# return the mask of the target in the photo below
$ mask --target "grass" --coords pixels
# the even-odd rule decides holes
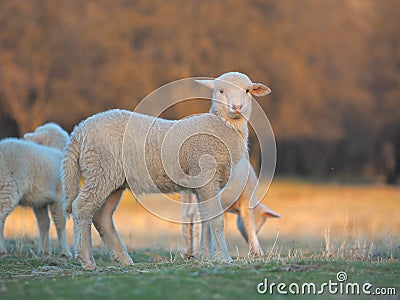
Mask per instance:
[[[121,268],[110,263],[108,255],[96,233],[94,234],[95,254],[98,269],[93,272],[83,272],[75,260],[53,257],[40,257],[36,255],[37,241],[37,229],[32,211],[24,209],[16,209],[6,221],[6,239],[9,256],[0,259],[0,299],[108,299],[112,298],[129,299],[251,299],[255,298],[282,299],[284,295],[258,295],[256,286],[267,277],[269,282],[300,283],[312,282],[318,284],[336,280],[336,273],[344,270],[348,276],[347,282],[372,283],[374,287],[396,287],[397,296],[356,296],[355,299],[398,299],[400,279],[400,217],[397,209],[400,202],[400,188],[374,184],[365,185],[332,183],[317,183],[279,179],[273,183],[264,202],[271,208],[282,214],[283,218],[269,220],[260,232],[260,242],[266,253],[264,259],[255,259],[247,255],[247,247],[235,228],[235,218],[232,214],[225,218],[227,241],[231,254],[236,257],[233,263],[225,264],[184,260],[180,254],[182,242],[180,226],[160,219],[148,213],[135,202],[130,195],[126,194],[115,216],[116,226],[136,263],[133,267]],[[67,230],[68,240],[72,245],[72,221],[68,219]],[[325,293],[324,299],[335,299],[344,297]],[[307,295],[292,295],[292,299],[310,299]],[[55,245],[55,233],[52,227],[51,237]],[[314,299],[320,299],[322,295],[316,295]]]
[[[96,247],[95,256],[99,268],[93,272],[84,272],[74,260],[51,257],[40,258],[28,251],[18,256],[10,255],[0,260],[0,299],[137,299],[252,299],[261,297],[257,292],[257,285],[267,277],[270,282],[301,283],[311,282],[319,285],[330,280],[337,282],[336,275],[339,271],[345,271],[348,275],[348,282],[364,283],[369,282],[375,287],[396,287],[399,294],[399,274],[400,264],[398,260],[352,260],[317,257],[290,258],[281,256],[268,259],[239,258],[230,263],[221,264],[208,262],[184,261],[178,253],[172,253],[158,249],[140,249],[130,253],[136,262],[134,267],[122,268],[110,264],[108,257],[104,250]],[[265,296],[280,298],[276,293]],[[326,299],[333,298],[327,294]],[[300,296],[293,296],[298,300]]]

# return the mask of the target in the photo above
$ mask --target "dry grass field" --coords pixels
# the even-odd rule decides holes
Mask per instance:
[[[123,299],[261,299],[256,287],[268,277],[269,282],[289,285],[311,283],[319,287],[332,281],[337,283],[339,274],[344,272],[349,279],[343,283],[348,285],[371,283],[371,294],[322,291],[318,296],[315,291],[285,295],[292,299],[337,299],[348,295],[350,299],[398,299],[399,294],[400,222],[398,211],[400,200],[400,187],[390,187],[378,184],[360,185],[347,185],[331,183],[320,183],[283,179],[275,179],[264,202],[283,215],[281,219],[268,220],[260,233],[261,245],[265,250],[265,258],[257,259],[247,255],[247,247],[235,227],[236,223],[233,214],[226,217],[227,239],[231,254],[234,258],[234,263],[203,262],[194,260],[185,261],[180,253],[183,244],[180,225],[163,220],[149,213],[127,192],[115,215],[116,225],[135,262],[133,267],[121,268],[110,263],[109,257],[97,233],[93,234],[95,244],[94,253],[98,268],[93,272],[83,272],[77,261],[56,256],[40,257],[36,254],[37,227],[32,212],[28,209],[17,208],[6,221],[6,238],[10,255],[0,258],[0,299],[111,299],[116,297]],[[282,295],[271,290],[265,295],[269,299],[282,299]],[[72,220],[68,220],[68,239],[72,246]],[[55,233],[52,227],[51,236],[54,244]]]
[[[262,201],[283,216],[281,219],[269,219],[259,233],[262,246],[268,253],[273,251],[282,255],[312,255],[316,254],[350,256],[362,256],[381,255],[388,258],[399,255],[400,237],[400,216],[398,212],[400,201],[400,187],[391,187],[379,184],[360,184],[318,183],[285,179],[276,179],[272,184],[266,198]],[[180,225],[163,220],[146,211],[132,196],[127,191],[115,215],[116,226],[123,240],[131,250],[143,248],[158,248],[176,252],[183,247]],[[18,207],[6,220],[5,235],[7,240],[15,239],[20,240],[19,247],[24,247],[23,239],[37,238],[37,228],[35,219],[31,209]],[[227,242],[232,256],[245,256],[248,248],[236,229],[236,217],[229,213],[225,219]],[[73,243],[72,219],[68,219],[67,227],[68,242]],[[102,242],[94,230],[93,236],[95,245],[101,246]],[[51,224],[51,237],[53,241],[56,237],[54,226]]]

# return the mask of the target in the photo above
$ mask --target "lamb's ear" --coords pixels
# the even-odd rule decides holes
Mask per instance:
[[[269,94],[270,92],[271,94],[271,89],[270,89],[266,86],[264,84],[258,83],[253,83],[251,94],[255,96],[264,96]]]
[[[27,133],[24,135],[24,139],[40,144],[44,144],[46,142],[45,138],[46,139],[45,135],[38,134],[36,133]]]
[[[195,80],[195,82],[199,84],[207,87],[211,89],[213,89],[215,84],[215,80]]]
[[[265,206],[264,207],[264,212],[265,216],[275,218],[280,218],[281,216],[281,215],[273,211]]]

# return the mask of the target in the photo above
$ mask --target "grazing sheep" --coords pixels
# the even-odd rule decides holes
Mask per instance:
[[[221,194],[221,203],[224,209],[227,208],[227,212],[229,212],[237,214],[237,227],[243,237],[249,245],[250,252],[258,256],[263,256],[263,251],[260,246],[257,234],[268,217],[277,218],[281,216],[258,201],[250,201],[251,197],[256,197],[255,192],[257,177],[247,158],[243,157],[236,166],[232,181],[224,188]],[[184,240],[186,244],[185,256],[189,258],[198,256],[198,248],[201,230],[199,221],[200,217],[195,194],[182,192],[182,202],[191,204],[183,207],[183,219],[182,228]],[[246,180],[246,184],[242,192],[239,196],[236,201],[232,202],[237,197],[237,193],[233,187],[242,185],[239,183],[243,180]],[[255,208],[250,209],[250,202],[255,203],[259,203]]]
[[[201,249],[202,257],[230,261],[224,236],[222,209],[218,193],[228,181],[233,168],[247,151],[248,128],[247,123],[251,110],[251,95],[261,96],[270,93],[269,87],[258,83],[254,83],[244,74],[233,72],[224,74],[214,80],[199,80],[198,83],[213,89],[212,105],[209,113],[201,114],[176,121],[167,120],[123,110],[112,110],[94,115],[85,120],[74,129],[70,142],[67,146],[63,167],[63,186],[67,201],[66,212],[73,214],[75,255],[85,270],[93,270],[96,266],[92,254],[91,226],[93,222],[105,244],[109,248],[112,259],[124,266],[133,263],[114,226],[112,216],[119,202],[123,190],[129,186],[134,194],[149,193],[172,193],[184,190],[193,190],[198,196],[201,205],[200,212],[203,222]],[[82,174],[85,184],[80,191],[79,179]]]
[[[60,172],[64,149],[69,138],[68,134],[59,126],[53,123],[48,123],[39,127],[32,133],[25,134],[24,139],[8,138],[0,142],[0,255],[7,255],[4,237],[4,227],[5,219],[17,205],[32,206],[36,217],[39,230],[39,254],[52,253],[49,239],[49,225],[48,206],[57,230],[59,245],[62,255],[73,257],[66,242],[65,219],[63,212],[63,202]]]

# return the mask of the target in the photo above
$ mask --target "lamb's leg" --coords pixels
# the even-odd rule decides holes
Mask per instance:
[[[112,259],[117,262],[123,266],[133,265],[133,260],[129,255],[125,246],[122,242],[115,228],[113,221],[113,214],[119,203],[123,190],[119,189],[111,194],[100,209],[96,213],[94,217],[94,224],[101,237],[103,241],[110,251]]]
[[[182,202],[187,205],[183,205],[182,220],[183,220],[182,227],[183,238],[184,238],[186,247],[185,254],[184,252],[186,258],[192,258],[198,256],[199,246],[199,240],[201,232],[199,211],[196,197],[194,193],[188,192],[182,192]]]
[[[184,257],[189,258],[193,257],[191,239],[192,241],[191,233],[192,229],[192,225],[191,221],[192,217],[191,215],[191,211],[190,192],[183,192],[181,193],[182,205],[182,233],[185,244],[185,250]]]
[[[40,207],[33,207],[33,211],[34,211],[36,217],[39,230],[39,236],[38,253],[43,255],[50,254],[51,254],[51,247],[49,237],[49,231],[50,221],[48,213],[48,209],[47,204],[46,206]]]
[[[6,216],[0,213],[0,257],[2,256],[6,256],[7,254],[6,245],[5,247],[4,230],[4,225],[6,217]]]
[[[7,251],[5,246],[4,231],[4,224],[7,217],[15,207],[13,199],[14,199],[13,194],[5,191],[5,189],[1,189],[3,190],[0,190],[0,256],[4,256],[7,255]]]
[[[240,212],[238,216],[237,226],[243,237],[247,242],[249,246],[249,252],[257,256],[263,256],[263,250],[262,250],[257,236],[255,223],[253,214],[248,206],[249,205],[244,205],[245,207],[241,206]]]
[[[214,254],[213,249],[214,249],[213,242],[209,220],[205,221],[202,221],[201,224],[200,245],[199,253],[198,255],[201,260],[210,260],[214,258]]]
[[[202,253],[207,255],[206,250],[208,246],[210,257],[217,260],[228,261],[232,260],[229,254],[224,234],[224,219],[219,191],[216,184],[211,183],[197,190],[197,192],[199,199],[200,214],[202,222],[201,249]],[[208,225],[211,235],[209,239],[206,235],[208,231],[207,227]],[[208,241],[205,240],[206,237]]]
[[[66,233],[65,228],[66,222],[65,217],[63,211],[63,205],[61,201],[54,200],[56,201],[49,205],[51,206],[50,207],[51,215],[57,231],[58,238],[59,248],[61,251],[61,255],[67,257],[72,257],[72,254],[68,245],[66,237]]]
[[[81,264],[84,269],[88,271],[96,269],[96,264],[92,255],[92,248],[91,225],[96,212],[103,204],[109,193],[106,193],[104,183],[90,182],[87,180],[72,205],[72,211],[74,223],[74,253],[75,257]]]
[[[193,204],[193,208],[192,229],[192,239],[191,241],[193,246],[192,247],[192,253],[196,256],[198,256],[200,243],[201,231],[200,215],[197,197],[194,193],[191,193],[190,198],[191,196],[191,201]]]
[[[224,234],[224,218],[222,212],[220,215],[210,220],[210,228],[215,251],[214,252],[214,257],[216,260],[227,261],[232,261],[232,260],[229,254]]]

